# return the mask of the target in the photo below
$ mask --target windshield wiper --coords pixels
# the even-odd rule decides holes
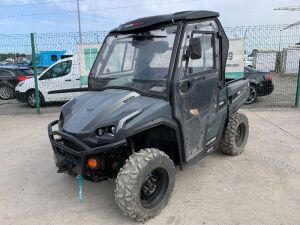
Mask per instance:
[[[137,38],[135,39],[142,38],[148,39],[157,38],[167,38],[167,36],[157,35],[142,35],[134,34],[127,37],[132,38]]]

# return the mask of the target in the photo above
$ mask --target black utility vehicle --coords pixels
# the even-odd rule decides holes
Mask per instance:
[[[98,182],[110,178],[116,178],[115,197],[117,204],[126,215],[138,221],[144,221],[156,215],[167,203],[171,196],[175,181],[175,164],[182,169],[217,149],[231,155],[238,155],[243,151],[247,141],[249,125],[247,117],[237,111],[249,97],[249,82],[245,79],[226,81],[224,75],[228,46],[228,39],[218,19],[219,13],[207,11],[187,11],[173,14],[142,18],[126,23],[111,31],[106,38],[91,70],[88,82],[88,92],[63,105],[59,120],[51,122],[48,128],[49,136],[55,155],[58,172],[76,174],[94,182]]]
[[[7,100],[15,97],[15,88],[18,83],[27,79],[31,78],[33,75],[33,70],[27,67],[11,66],[0,66],[0,99]]]
[[[244,77],[250,80],[250,93],[249,97],[245,103],[246,104],[251,104],[256,101],[257,97],[260,97],[268,95],[272,93],[274,89],[273,80],[272,74],[267,72],[262,72],[253,68],[248,67],[244,67]]]

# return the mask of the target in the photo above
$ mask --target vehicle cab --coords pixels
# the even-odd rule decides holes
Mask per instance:
[[[121,25],[110,32],[104,41],[89,75],[87,92],[65,104],[62,108],[59,119],[49,123],[48,132],[55,156],[55,161],[59,173],[64,172],[77,175],[78,180],[86,179],[97,182],[110,178],[116,178],[115,199],[123,213],[136,220],[143,222],[159,213],[169,200],[175,183],[175,165],[179,165],[181,169],[204,157],[219,147],[227,154],[238,155],[244,150],[248,135],[248,121],[246,116],[236,112],[249,96],[249,83],[246,79],[233,80],[228,83],[225,79],[225,68],[228,50],[228,39],[218,19],[219,13],[207,11],[187,11],[172,14],[141,18]]]

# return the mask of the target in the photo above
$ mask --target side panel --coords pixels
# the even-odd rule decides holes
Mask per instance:
[[[206,146],[209,146],[213,144],[217,141],[218,135],[223,122],[226,119],[227,115],[227,108],[228,104],[227,95],[227,90],[225,86],[224,88],[220,90],[219,94],[218,111],[218,112],[219,113],[210,115],[208,128],[206,140]],[[214,149],[210,150],[211,151]]]
[[[229,113],[231,114],[237,111],[246,101],[249,96],[249,82],[248,78],[247,80],[242,79],[244,80],[239,80],[231,82],[232,83],[227,84],[227,93],[229,101]]]

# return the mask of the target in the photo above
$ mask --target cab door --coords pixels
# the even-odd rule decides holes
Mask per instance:
[[[218,85],[220,74],[220,67],[218,49],[219,47],[217,35],[218,27],[214,21],[207,21],[203,22],[191,23],[186,25],[178,60],[178,67],[175,73],[174,98],[174,102],[175,116],[181,125],[182,131],[184,150],[184,154],[186,163],[195,157],[205,153],[206,139],[207,132],[210,122],[211,124],[210,117],[217,115],[218,109],[218,104],[217,106],[219,90]],[[196,38],[200,39],[201,49],[201,57],[194,59],[187,57],[188,47],[192,38]]]

